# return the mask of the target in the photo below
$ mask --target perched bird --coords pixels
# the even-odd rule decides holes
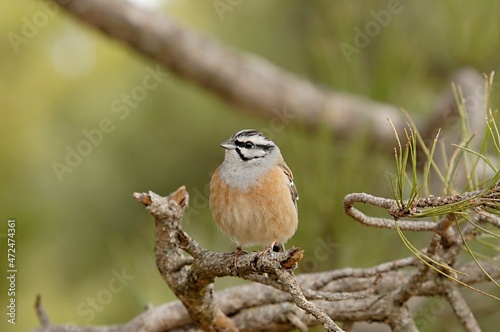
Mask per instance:
[[[213,175],[210,184],[210,196],[209,203],[212,214],[219,228],[237,244],[237,250],[235,254],[235,264],[238,255],[243,251],[240,247],[251,245],[263,245],[265,248],[261,255],[270,251],[284,251],[284,243],[294,235],[298,225],[297,201],[299,197],[293,179],[292,172],[285,162],[277,145],[272,141],[256,130],[248,129],[237,132],[229,139],[219,144],[226,150],[224,160]]]

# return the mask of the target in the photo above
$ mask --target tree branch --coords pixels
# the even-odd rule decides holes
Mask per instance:
[[[258,115],[277,120],[285,124],[295,119],[313,127],[326,124],[338,134],[347,134],[362,121],[370,126],[380,139],[393,140],[392,132],[383,118],[388,115],[397,126],[403,126],[406,121],[401,111],[396,107],[344,92],[329,90],[282,69],[260,57],[233,49],[215,40],[180,25],[156,12],[137,7],[126,1],[120,0],[71,0],[52,0],[86,23],[99,29],[109,36],[127,44],[135,50],[155,60],[180,77],[193,82],[214,93],[234,105]]]
[[[450,304],[455,314],[459,319],[463,326],[466,332],[480,332],[481,330],[475,318],[465,300],[458,290],[448,281],[442,281],[445,285],[445,289],[444,296]]]
[[[136,51],[158,62],[171,72],[188,81],[193,82],[219,96],[225,101],[259,116],[276,120],[285,125],[295,119],[310,127],[327,126],[340,135],[348,135],[356,126],[369,124],[378,142],[392,142],[393,132],[384,119],[389,117],[397,128],[403,128],[407,120],[399,107],[375,101],[368,98],[330,89],[319,85],[280,68],[266,60],[253,54],[241,52],[221,43],[214,39],[187,28],[155,12],[135,6],[124,0],[52,0],[70,13],[109,36],[123,42]],[[470,109],[471,119],[478,119],[477,114],[485,109],[484,88],[482,77],[478,72],[470,68],[458,70],[451,78],[462,91],[464,99],[475,106]],[[429,129],[422,137],[432,139],[436,128],[451,123],[450,118],[458,118],[454,96],[448,88],[437,103],[423,127]],[[473,122],[473,131],[476,127],[477,121]]]
[[[294,277],[290,269],[302,258],[303,252],[297,248],[264,256],[259,259],[258,253],[240,254],[235,267],[232,253],[216,253],[203,249],[181,229],[181,218],[189,200],[186,188],[182,187],[167,197],[161,197],[153,193],[134,194],[135,199],[146,205],[149,212],[155,217],[156,231],[155,253],[160,273],[181,301],[168,304],[155,308],[150,308],[126,324],[99,327],[53,326],[40,302],[37,302],[37,311],[43,326],[33,331],[74,331],[97,332],[198,330],[193,326],[194,321],[204,330],[218,329],[255,331],[268,330],[282,331],[317,325],[320,321],[328,331],[341,331],[332,319],[351,323],[361,321],[375,321],[388,323],[395,331],[411,331],[416,327],[407,308],[407,301],[414,296],[431,296],[442,295],[450,299],[458,299],[455,284],[450,282],[443,284],[443,278],[433,269],[414,256],[364,269],[349,268],[333,271],[305,274]],[[440,234],[436,231],[426,251],[444,264],[453,265],[464,244],[456,231],[446,246],[440,239]],[[453,267],[465,273],[457,276],[458,280],[467,285],[488,281],[485,271],[493,278],[500,278],[500,267],[481,262],[483,270],[473,262]],[[220,291],[214,296],[212,284],[215,277],[234,276],[259,282]],[[474,326],[460,300],[454,309],[463,324]],[[437,225],[441,232],[454,223],[444,217]],[[470,223],[461,231],[466,239],[474,234],[474,227]],[[378,200],[385,208],[390,208],[389,200]],[[190,255],[185,257],[183,250]],[[406,268],[413,267],[413,271]]]
[[[161,197],[152,192],[139,194],[134,194],[135,199],[147,206],[147,210],[154,216],[156,227],[156,242],[155,249],[157,265],[163,277],[170,287],[185,306],[192,319],[205,331],[214,331],[224,329],[236,331],[238,327],[217,307],[213,293],[213,283],[215,278],[234,275],[241,276],[260,274],[266,274],[275,275],[279,281],[290,294],[297,306],[314,316],[321,322],[327,331],[342,331],[322,309],[306,299],[292,273],[289,268],[296,266],[298,261],[302,258],[303,252],[296,247],[281,253],[271,252],[267,255],[262,256],[258,253],[240,255],[235,264],[233,253],[216,253],[203,249],[180,228],[184,209],[188,203],[189,197],[183,186],[167,197]],[[182,253],[181,249],[191,255],[193,259],[189,265]]]
[[[315,301],[334,319],[338,321],[350,320],[357,321],[383,321],[385,308],[380,300],[382,295],[400,288],[412,276],[410,271],[397,271],[406,266],[412,266],[403,263],[413,261],[416,257],[410,257],[401,260],[382,264],[373,268],[363,269],[357,269],[349,268],[325,272],[298,275],[297,279],[303,288],[310,287],[315,290],[321,290],[333,293],[338,289],[354,291],[360,289],[370,289],[375,295],[367,297],[362,300],[344,299],[340,301]],[[290,302],[290,295],[278,290],[259,284],[252,283],[247,285],[228,288],[217,293],[217,302],[221,310],[232,319],[239,328],[249,331],[261,331],[277,324],[281,326],[280,330],[294,330],[295,325],[283,321],[282,314],[291,311],[307,326],[313,326],[317,324],[317,319],[305,313]],[[64,325],[51,325],[50,332],[111,332],[134,331],[171,331],[175,329],[185,331],[192,328],[192,320],[180,300],[149,309],[127,323],[121,325],[84,327]],[[482,283],[488,279],[477,266],[474,261],[455,267],[467,274],[458,278],[468,284]],[[440,294],[442,287],[436,283],[437,279],[426,282],[414,296],[435,296]],[[488,264],[484,264],[487,271],[493,278],[500,278],[500,267]],[[376,275],[378,270],[381,274],[379,282],[373,283],[374,279],[367,277]],[[32,331],[39,332],[49,330],[41,327]],[[390,264],[395,269],[389,268]]]
[[[381,228],[396,229],[398,226],[401,230],[416,231],[433,231],[443,235],[447,230],[451,224],[450,222],[437,224],[438,223],[419,220],[400,220],[401,217],[411,217],[415,218],[422,215],[422,209],[449,206],[456,206],[455,212],[473,209],[481,209],[487,207],[491,204],[495,204],[500,198],[500,184],[497,184],[491,188],[463,193],[464,194],[441,197],[442,196],[430,196],[421,198],[412,203],[411,207],[406,207],[407,202],[403,202],[403,209],[395,199],[390,199],[378,197],[364,193],[352,193],[345,196],[344,201],[344,212],[351,217],[359,222],[368,226]],[[388,211],[392,218],[385,218],[371,217],[366,215],[354,207],[354,203],[362,203],[371,205],[382,208]],[[498,219],[485,212],[481,212],[482,220],[496,226]],[[442,213],[448,218],[450,218],[449,213]]]

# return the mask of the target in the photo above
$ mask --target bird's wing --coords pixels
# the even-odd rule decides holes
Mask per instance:
[[[279,163],[280,168],[281,168],[287,177],[289,182],[288,182],[290,190],[291,196],[291,198],[297,210],[297,202],[299,198],[298,192],[293,180],[293,174],[289,167],[288,166],[285,161],[283,161]]]

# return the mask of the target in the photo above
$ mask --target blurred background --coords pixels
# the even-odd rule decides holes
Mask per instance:
[[[44,1],[0,1],[3,9],[0,14],[0,213],[1,267],[6,263],[7,219],[16,219],[17,325],[6,325],[3,310],[0,330],[23,331],[39,325],[32,305],[39,293],[53,322],[84,325],[123,323],[140,313],[147,304],[158,305],[175,299],[156,270],[153,252],[154,238],[153,220],[132,197],[132,192],[152,190],[164,196],[185,184],[192,198],[183,226],[202,246],[215,251],[234,251],[234,246],[215,226],[208,207],[208,185],[212,173],[224,157],[218,143],[243,128],[267,129],[270,121],[249,115],[193,84],[166,72],[141,99],[129,104],[123,98],[157,69],[157,64],[59,10],[51,13]],[[241,1],[222,14],[214,1],[133,0],[139,6],[145,6],[242,51],[254,53],[283,68],[325,86],[368,97],[404,109],[419,120],[429,116],[443,91],[449,88],[453,73],[466,66],[486,74],[500,69],[500,1],[400,1],[398,13],[358,52],[347,57],[340,44],[354,45],[357,28],[362,29],[374,18],[373,13],[388,7],[388,1]],[[394,171],[393,145],[381,144],[362,126],[352,129],[351,135],[339,137],[325,127],[310,131],[293,119],[284,129],[273,134],[295,176],[299,194],[300,228],[286,246],[299,246],[307,251],[299,272],[319,271],[349,267],[367,267],[410,255],[395,231],[367,228],[344,216],[342,201],[346,193],[365,192],[392,198],[388,174]],[[455,318],[445,319],[451,310],[447,304],[436,300],[425,303],[416,314],[422,316],[421,331],[453,331],[460,326]],[[500,322],[497,301],[466,291],[483,330],[492,331]],[[426,245],[429,235],[408,234],[417,248]],[[244,282],[228,278],[216,282],[218,290]],[[50,17],[31,32],[29,26],[43,11]],[[6,295],[6,277],[0,279],[2,306]],[[498,95],[493,91],[492,109],[498,108]],[[379,211],[364,208],[365,212],[380,215]],[[84,155],[74,156],[78,148]]]

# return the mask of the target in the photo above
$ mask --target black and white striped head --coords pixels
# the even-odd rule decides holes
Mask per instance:
[[[220,144],[226,151],[226,158],[235,159],[236,155],[242,162],[248,162],[250,163],[257,162],[261,159],[279,150],[274,142],[256,130],[250,129],[245,129],[236,133],[229,139]]]
[[[250,129],[246,129],[236,133],[229,139],[219,144],[226,150],[224,160],[220,167],[219,172],[222,180],[231,186],[245,189],[252,185],[273,167],[284,161],[280,151],[276,144],[258,131]]]

